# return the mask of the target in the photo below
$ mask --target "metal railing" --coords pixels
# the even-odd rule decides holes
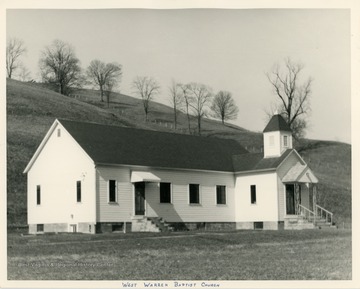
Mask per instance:
[[[332,225],[333,221],[333,213],[318,205],[316,205],[316,210],[315,212],[317,217],[319,217],[326,220],[326,222],[330,222]]]
[[[298,204],[298,215],[300,215],[304,217],[306,219],[310,221],[315,221],[316,217],[315,219],[315,213],[309,209],[305,207],[300,204]]]

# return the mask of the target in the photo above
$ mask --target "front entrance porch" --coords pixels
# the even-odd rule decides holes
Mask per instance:
[[[325,209],[317,204],[317,188],[315,183],[303,183],[295,182],[297,183],[285,184],[285,206],[286,214],[284,218],[284,229],[309,229],[318,228],[331,227],[333,223],[333,213]]]
[[[302,165],[298,163],[288,171],[282,180],[285,188],[285,204],[284,229],[296,229],[315,228],[327,226],[331,226],[333,222],[333,214],[329,211],[323,208],[317,204],[317,186],[318,180],[312,172],[306,165]]]

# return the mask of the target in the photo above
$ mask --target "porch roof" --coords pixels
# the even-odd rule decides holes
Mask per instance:
[[[318,180],[311,170],[307,165],[303,165],[299,163],[298,163],[292,167],[286,174],[281,181],[285,183],[291,182],[306,183],[318,183]]]
[[[161,180],[159,177],[154,174],[149,172],[139,171],[132,171],[131,174],[131,182],[160,182]]]

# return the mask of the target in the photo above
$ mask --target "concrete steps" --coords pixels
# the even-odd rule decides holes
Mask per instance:
[[[174,231],[174,228],[170,225],[166,223],[166,221],[159,217],[152,217],[138,216],[134,216],[132,219],[132,231],[135,232],[169,232]]]

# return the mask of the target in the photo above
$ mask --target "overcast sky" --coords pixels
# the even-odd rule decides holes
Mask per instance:
[[[115,61],[123,65],[123,76],[120,89],[122,93],[132,95],[131,83],[135,76],[152,76],[161,84],[162,92],[156,100],[168,104],[168,87],[172,79],[181,82],[200,82],[213,88],[214,92],[225,90],[231,91],[239,108],[239,117],[234,123],[249,130],[262,131],[266,123],[265,111],[276,99],[265,73],[270,71],[275,63],[281,64],[286,57],[304,64],[303,79],[313,77],[311,104],[312,110],[309,120],[308,138],[338,140],[351,143],[350,90],[350,11],[345,9],[232,9],[196,9],[154,10],[132,9],[82,10],[17,10],[7,10],[7,38],[12,37],[20,38],[24,41],[28,51],[23,58],[23,62],[31,72],[34,79],[38,78],[38,62],[41,50],[55,39],[60,39],[73,45],[83,68],[86,68],[92,59],[99,59],[105,62]]]

